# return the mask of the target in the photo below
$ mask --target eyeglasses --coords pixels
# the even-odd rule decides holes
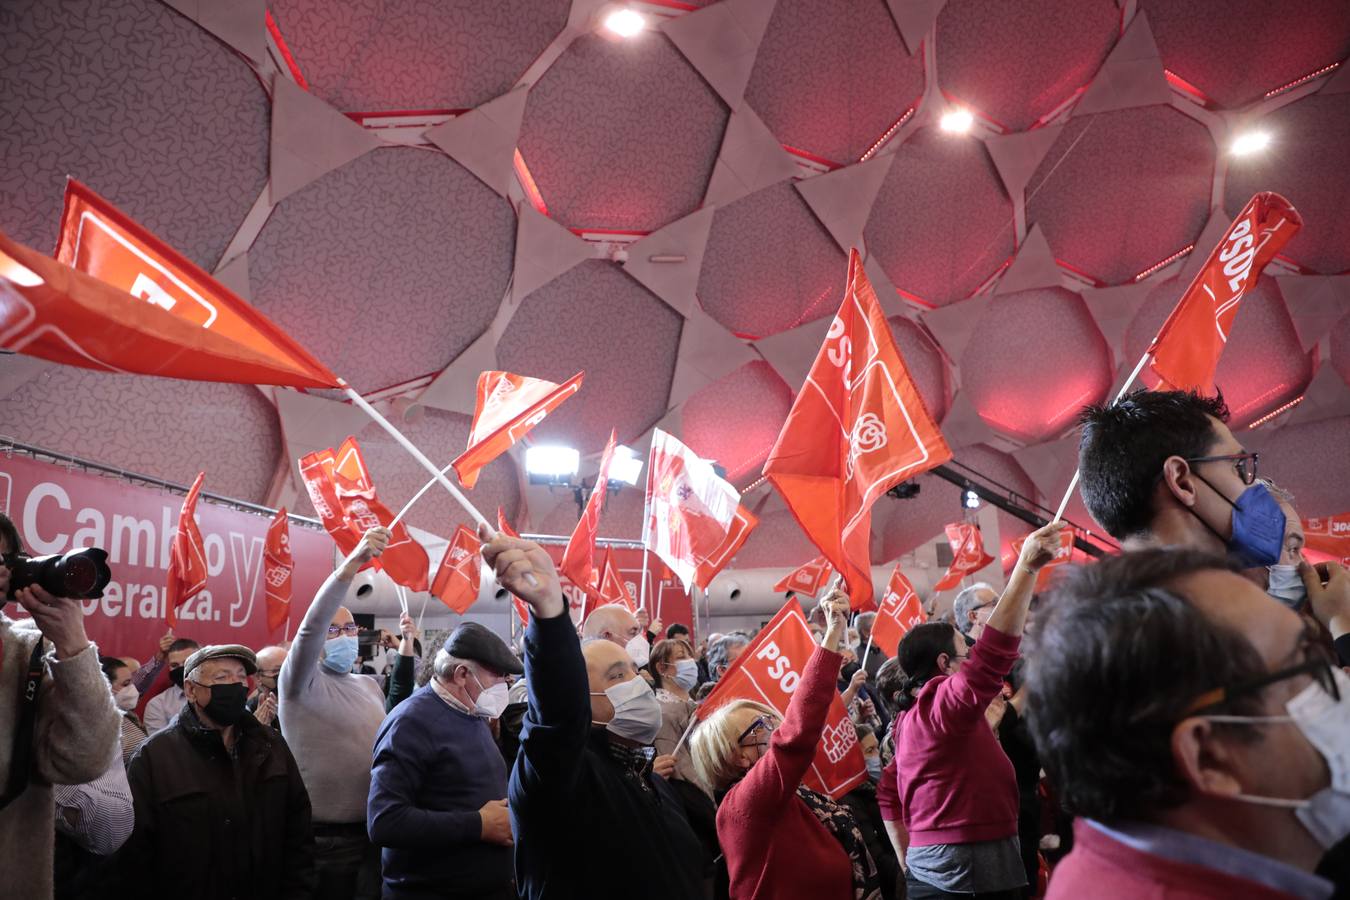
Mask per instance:
[[[1259,457],[1259,453],[1253,452],[1246,453],[1206,456],[1186,458],[1186,462],[1191,463],[1218,461],[1232,461],[1239,478],[1247,485],[1251,485],[1256,481]]]
[[[1333,664],[1319,648],[1313,651],[1321,658],[1311,660],[1226,687],[1220,687],[1207,692],[1196,699],[1184,714],[1190,716],[1238,697],[1253,693],[1280,681],[1306,674],[1311,675],[1316,683],[1337,702],[1342,698],[1333,671]]]
[[[778,727],[778,722],[762,716],[755,719],[740,735],[737,740],[737,744],[744,746],[743,742],[749,737],[757,731],[763,731],[766,738]],[[750,746],[763,745],[766,741],[760,741]]]
[[[355,623],[348,623],[342,626],[330,625],[327,630],[329,638],[341,635],[352,636],[358,636],[360,632],[360,626]]]

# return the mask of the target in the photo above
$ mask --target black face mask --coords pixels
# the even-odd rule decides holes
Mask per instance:
[[[169,672],[169,678],[172,683],[180,689],[183,689],[184,679],[184,671],[182,666],[171,668]]]
[[[210,686],[211,700],[201,709],[212,721],[227,727],[236,724],[245,713],[248,688],[243,682],[232,684],[219,684]]]
[[[848,682],[857,672],[861,670],[861,666],[855,662],[844,664],[841,670],[841,679]]]

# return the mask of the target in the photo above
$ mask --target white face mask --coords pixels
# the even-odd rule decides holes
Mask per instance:
[[[645,745],[652,744],[662,724],[662,711],[654,693],[643,677],[636,677],[628,681],[615,685],[602,692],[591,692],[592,697],[602,694],[609,699],[614,708],[613,718],[606,724],[607,730],[620,737]]]
[[[639,633],[627,642],[625,648],[635,663],[639,668],[646,665],[649,660],[650,646],[644,635]]]
[[[1242,716],[1205,716],[1212,721],[1240,724],[1272,724],[1293,723],[1325,759],[1331,774],[1331,784],[1306,799],[1275,798],[1242,794],[1236,795],[1238,799],[1263,805],[1294,809],[1301,823],[1324,848],[1328,850],[1350,835],[1350,678],[1339,668],[1333,667],[1332,672],[1341,697],[1339,702],[1317,683],[1312,683],[1285,704],[1289,716],[1252,717]]]
[[[124,687],[113,694],[115,702],[118,708],[123,711],[130,711],[134,710],[139,700],[139,692],[137,687],[133,684],[129,684]]]
[[[474,704],[474,714],[489,719],[495,719],[500,717],[509,703],[509,686],[504,682],[500,682],[489,688],[484,689],[480,680],[474,674],[470,673],[480,688],[480,693]]]
[[[1296,566],[1286,565],[1273,565],[1268,568],[1269,576],[1267,593],[1285,605],[1293,609],[1300,607],[1307,598],[1307,588]]]
[[[689,659],[675,661],[676,671],[672,680],[683,690],[687,692],[693,689],[697,682],[698,676],[698,666],[697,661]]]

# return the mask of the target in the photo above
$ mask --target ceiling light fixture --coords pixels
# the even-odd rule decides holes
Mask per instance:
[[[974,125],[974,116],[968,109],[950,109],[943,114],[939,122],[940,128],[946,132],[956,134],[968,133]]]
[[[580,453],[574,448],[556,446],[532,446],[527,449],[525,455],[525,466],[530,484],[569,485],[579,469]]]
[[[604,26],[611,32],[621,37],[628,38],[633,37],[640,33],[645,27],[645,20],[642,15],[631,9],[617,9],[604,18]]]
[[[1230,153],[1235,156],[1247,156],[1263,150],[1269,146],[1271,139],[1270,133],[1263,131],[1253,131],[1241,134],[1235,138],[1230,148]]]
[[[612,484],[620,484],[630,486],[636,485],[645,461],[635,451],[624,445],[615,446],[614,453],[610,461],[609,480]]]

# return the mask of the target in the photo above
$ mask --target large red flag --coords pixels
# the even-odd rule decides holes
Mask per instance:
[[[806,596],[815,597],[831,576],[832,569],[828,560],[823,556],[819,556],[790,573],[773,586],[776,593],[789,591]]]
[[[855,250],[851,252],[845,297],[764,467],[764,474],[775,484],[804,531],[846,581],[853,608],[873,609],[869,546],[872,503],[890,488],[952,458],[937,424],[926,409],[892,337],[889,325]]]
[[[985,552],[982,534],[978,526],[972,523],[951,523],[944,527],[953,553],[953,560],[944,576],[934,586],[934,590],[940,591],[956,587],[965,576],[981,569],[993,562],[994,558]]]
[[[431,592],[453,611],[461,615],[469,609],[477,599],[480,586],[481,573],[480,568],[481,542],[467,527],[459,525],[441,560],[431,587]]]
[[[1288,201],[1276,193],[1262,192],[1253,197],[1239,214],[1178,302],[1150,347],[1152,369],[1169,389],[1214,392],[1213,377],[1243,296],[1255,284],[1266,265],[1301,228],[1302,218]]]
[[[600,514],[604,504],[607,491],[608,473],[616,442],[616,431],[612,432],[602,456],[594,487],[582,515],[567,544],[559,570],[584,590],[588,597],[598,599],[597,583],[599,574],[594,563],[595,542],[597,537]]]
[[[429,558],[423,546],[413,538],[403,522],[392,525],[394,514],[379,499],[371,477],[355,438],[349,436],[334,453],[332,476],[338,500],[349,528],[358,536],[377,525],[391,529],[391,541],[376,562],[396,583],[414,591],[427,591]]]
[[[694,714],[702,721],[725,703],[740,699],[748,699],[767,704],[781,716],[785,715],[789,701],[816,646],[800,606],[795,600],[789,600],[728,669]],[[803,781],[809,789],[839,797],[866,779],[865,763],[855,730],[837,691],[833,696],[816,756]]]
[[[731,484],[718,476],[710,463],[702,459],[674,437],[656,428],[652,438],[646,490],[643,543],[673,570],[687,590],[692,582],[697,582],[700,567],[706,566],[709,560],[725,553],[729,534],[735,525],[740,495]]]
[[[757,517],[743,506],[738,504],[732,522],[722,543],[697,565],[692,579],[699,587],[706,590],[714,577],[731,562],[759,521]]]
[[[167,620],[170,627],[175,626],[177,621],[177,608],[203,590],[206,585],[208,571],[202,534],[194,518],[197,502],[204,480],[204,472],[200,472],[186,495],[172,543],[166,583]]]
[[[274,631],[288,620],[292,595],[292,580],[293,558],[290,546],[287,510],[283,507],[275,513],[267,533],[264,554],[264,578],[267,614],[269,631]]]
[[[579,372],[561,385],[504,371],[489,371],[479,374],[476,406],[467,449],[452,462],[461,483],[468,488],[474,487],[480,469],[511,447],[550,413],[580,389],[585,372]]]
[[[337,545],[340,552],[344,557],[350,554],[359,542],[360,534],[354,532],[345,520],[333,476],[334,451],[330,448],[306,454],[299,461],[299,471],[311,502],[325,529]]]
[[[916,592],[897,564],[889,582],[888,588],[883,598],[871,631],[871,642],[889,657],[896,656],[899,643],[910,630],[926,621],[926,616]]]
[[[0,236],[0,347],[61,363],[105,371],[128,372],[196,380],[328,388],[340,387],[337,377],[266,317],[82,184],[69,181],[56,260]]]

